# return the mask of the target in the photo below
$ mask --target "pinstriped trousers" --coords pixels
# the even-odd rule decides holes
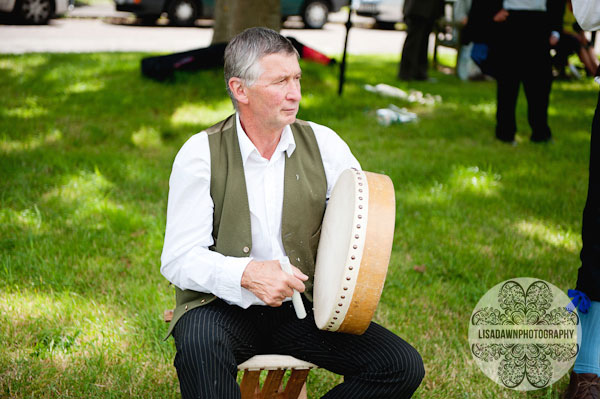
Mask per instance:
[[[257,354],[283,354],[314,363],[320,367],[344,376],[344,382],[331,390],[323,397],[329,399],[410,398],[421,382],[425,373],[421,356],[412,346],[388,330],[373,322],[361,336],[318,330],[314,322],[311,303],[304,299],[308,315],[304,320],[297,319],[291,302],[285,302],[281,307],[253,306],[245,310],[217,299],[209,304],[189,311],[178,322],[173,331],[177,351],[174,363],[177,370],[183,399],[199,398],[206,399],[240,399],[240,389],[236,382],[237,365]]]

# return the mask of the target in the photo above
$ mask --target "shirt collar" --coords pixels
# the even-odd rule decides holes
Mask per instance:
[[[244,166],[252,153],[254,152],[261,157],[260,153],[242,128],[238,112],[236,114],[236,128],[242,159]],[[283,130],[280,140],[275,151],[274,155],[280,152],[286,152],[288,158],[292,155],[295,150],[296,146],[292,131],[289,125],[286,125]]]

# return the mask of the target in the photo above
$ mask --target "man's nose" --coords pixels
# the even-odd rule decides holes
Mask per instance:
[[[301,97],[301,89],[300,82],[298,81],[293,81],[293,79],[289,85],[288,83],[287,99],[293,101],[300,101]]]

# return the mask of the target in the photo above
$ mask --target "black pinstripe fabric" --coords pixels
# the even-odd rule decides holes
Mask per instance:
[[[245,310],[217,300],[210,304],[189,311],[179,320],[173,332],[177,351],[175,362],[183,398],[221,399],[240,398],[239,388],[236,382],[236,370],[238,364],[257,354],[285,354],[314,363],[323,368],[344,376],[344,382],[334,388],[323,397],[329,399],[410,398],[424,377],[423,362],[418,352],[404,340],[373,322],[365,333],[361,336],[317,330],[311,310],[304,320],[297,319],[291,303],[287,302],[278,308],[253,306]],[[313,305],[305,300],[307,311]]]

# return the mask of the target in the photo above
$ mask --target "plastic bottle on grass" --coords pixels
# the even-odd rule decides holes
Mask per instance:
[[[389,108],[378,109],[376,112],[378,123],[383,126],[388,126],[392,124],[408,123],[417,120],[417,115],[414,113],[409,111],[404,108],[399,108],[392,104],[387,107]]]

